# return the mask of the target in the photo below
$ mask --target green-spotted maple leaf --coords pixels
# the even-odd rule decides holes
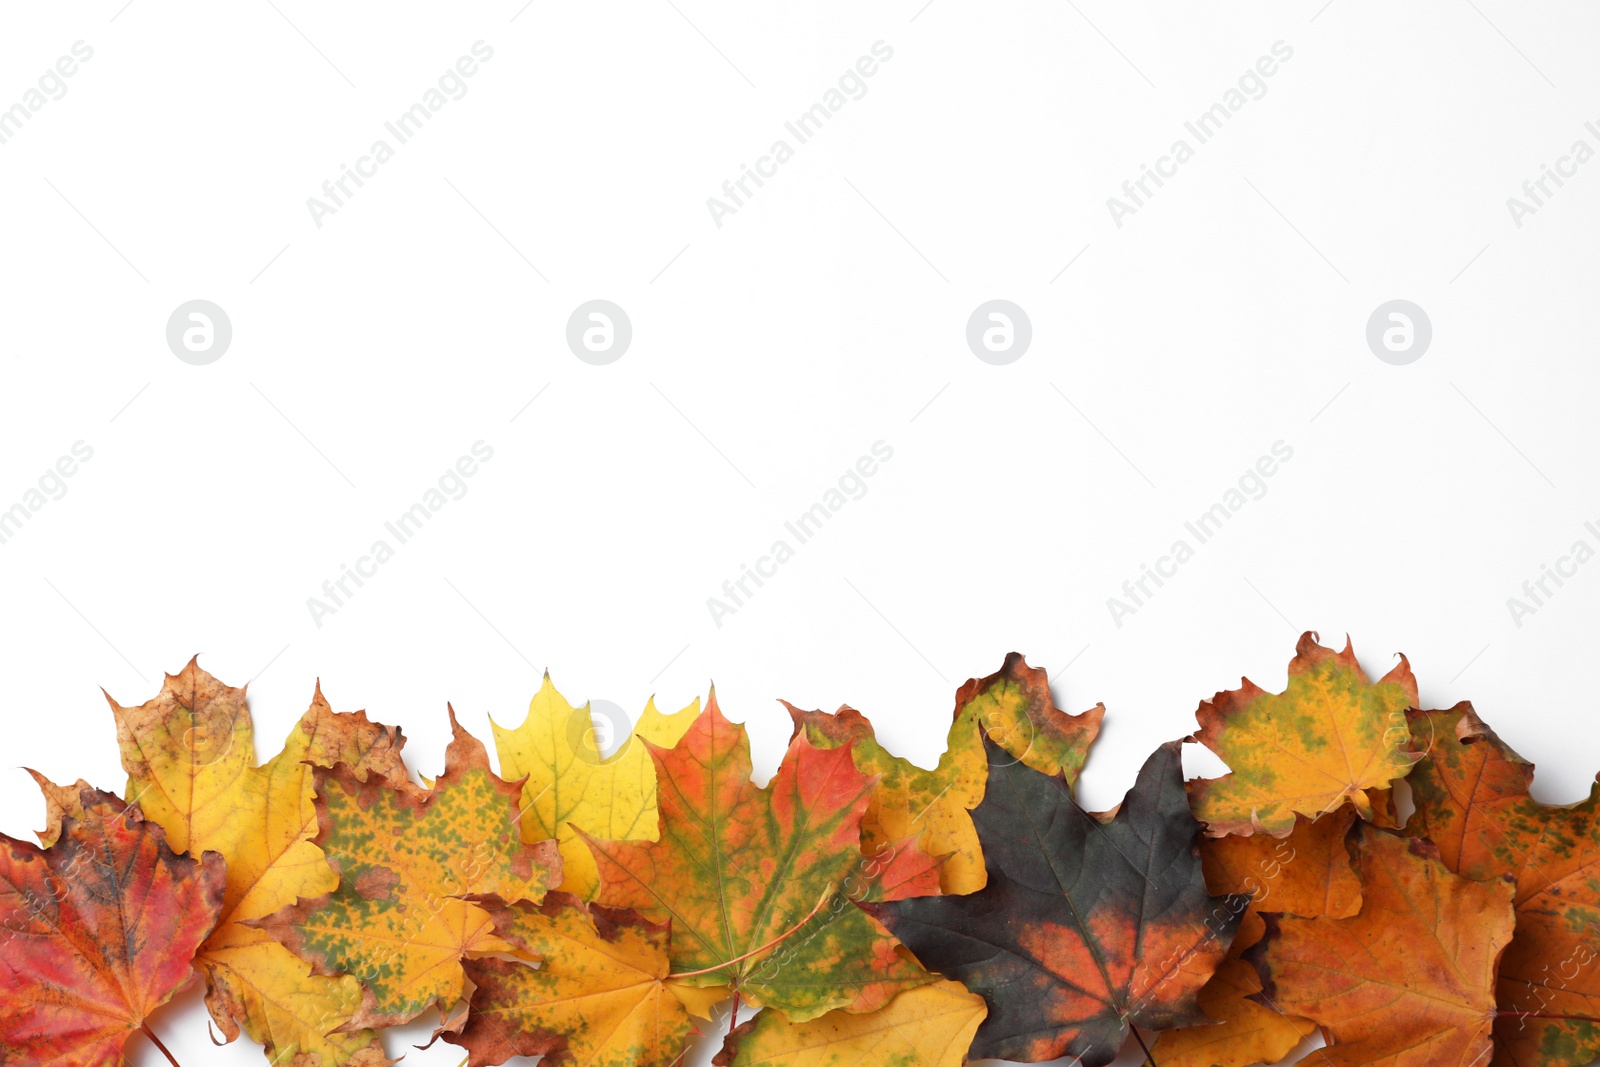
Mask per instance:
[[[1416,806],[1404,832],[1433,841],[1446,868],[1474,880],[1514,879],[1515,933],[1500,962],[1495,992],[1499,1012],[1493,1031],[1496,1067],[1579,1067],[1600,1057],[1600,936],[1600,782],[1584,802],[1562,807],[1541,804],[1529,795],[1535,767],[1509,748],[1465,701],[1446,711],[1411,711],[1412,734],[1429,752],[1409,778]]]
[[[837,1008],[872,1011],[900,990],[933,980],[898,950],[895,940],[852,901],[937,890],[937,868],[908,841],[869,856],[860,851],[860,822],[876,780],[853,767],[849,745],[825,751],[796,736],[767,788],[752,784],[749,745],[743,728],[723,718],[713,693],[707,707],[673,749],[649,747],[658,778],[659,841],[603,841],[585,835],[600,870],[600,904],[635,910],[653,922],[671,922],[672,973],[697,986],[727,985],[752,1003],[778,1009],[799,1022]]]
[[[1329,1044],[1317,1057],[1327,1067],[1478,1067],[1488,1061],[1495,1015],[1495,967],[1513,932],[1512,885],[1500,880],[1476,882],[1449,872],[1433,844],[1361,825],[1357,842],[1363,902],[1359,913],[1349,918],[1266,916],[1266,936],[1244,956],[1256,964],[1265,989],[1251,998],[1280,1013],[1307,1018],[1321,1025]]]
[[[172,852],[160,827],[111,795],[85,788],[75,799],[51,792],[53,844],[44,849],[0,834],[0,1064],[22,1067],[104,1067],[124,1063],[123,1048],[131,1034],[147,1027],[146,1018],[197,977],[192,958],[222,913],[225,878],[222,856],[211,851],[196,859]]]
[[[445,772],[426,790],[409,782],[358,777],[347,765],[316,769],[317,844],[338,876],[336,890],[300,901],[250,924],[280,941],[322,975],[353,975],[364,986],[361,1007],[347,1026],[380,1028],[406,1023],[435,1005],[448,1018],[466,993],[461,960],[471,955],[510,951],[512,947],[495,933],[492,916],[472,899],[492,895],[506,902],[537,901],[561,879],[559,855],[554,841],[524,844],[519,829],[521,782],[505,782],[491,771],[485,746],[459,726],[452,708],[449,713],[454,737],[447,750]]]
[[[1090,815],[1078,805],[1067,782],[1006,759],[999,747],[990,742],[989,788],[973,815],[988,867],[988,883],[979,893],[864,905],[907,945],[923,965],[954,979],[985,999],[989,1010],[972,1043],[971,1056],[1037,1062],[1070,1056],[1097,1067],[1114,1059],[1131,1026],[1162,1030],[1207,1022],[1195,998],[1227,953],[1249,898],[1245,895],[1214,896],[1207,891],[1196,843],[1201,831],[1186,803],[1178,741],[1165,744],[1145,762],[1134,787],[1112,817]]]
[[[989,738],[1000,746],[1009,756],[1046,775],[1064,775],[1069,782],[1076,781],[1086,761],[1090,746],[1098,733],[1105,710],[1102,703],[1078,715],[1067,714],[1054,706],[1045,669],[1029,667],[1020,653],[1008,653],[1000,670],[984,678],[967,680],[956,695],[956,719],[970,715]]]
[[[947,893],[964,894],[983,888],[985,877],[982,851],[969,813],[982,799],[988,769],[981,738],[986,735],[1001,745],[1009,756],[1047,774],[1062,774],[1075,783],[1098,731],[1105,708],[1099,705],[1080,715],[1068,715],[1053,704],[1045,670],[1029,667],[1021,655],[1012,652],[996,674],[966,682],[960,689],[945,751],[935,769],[927,770],[891,753],[877,739],[868,718],[848,706],[831,715],[816,711],[802,711],[785,702],[796,727],[816,746],[830,748],[850,742],[856,769],[880,779],[863,818],[862,848],[869,853],[920,833],[923,850],[946,858],[940,869],[941,889]]]
[[[1370,683],[1348,643],[1341,653],[1319,645],[1313,632],[1301,636],[1283,694],[1267,693],[1245,678],[1240,689],[1220,693],[1200,705],[1197,715],[1201,728],[1194,737],[1226,762],[1231,772],[1217,779],[1196,779],[1189,785],[1194,813],[1214,836],[1258,832],[1281,838],[1293,830],[1297,813],[1314,819],[1350,801],[1362,818],[1392,826],[1390,790],[1395,779],[1404,777],[1421,754],[1410,748],[1405,712],[1418,703],[1416,681],[1405,658],[1377,683]]]
[[[541,904],[490,905],[498,933],[532,964],[499,958],[468,960],[464,967],[474,987],[465,1026],[459,1033],[443,1032],[444,1040],[468,1050],[468,1067],[494,1067],[515,1056],[542,1056],[549,1067],[670,1067],[681,1058],[694,1027],[670,977],[668,924],[652,924],[630,911],[588,906],[571,894],[552,890]]]
[[[312,841],[317,829],[312,768],[342,762],[361,775],[405,777],[399,730],[368,721],[364,713],[334,713],[317,686],[311,705],[274,758],[258,766],[246,690],[226,685],[191,661],[179,674],[166,676],[161,693],[141,706],[124,707],[111,700],[127,782],[126,797],[139,803],[146,818],[162,827],[173,850],[195,854],[208,849],[222,854],[227,867],[223,916],[195,959],[208,978],[207,1005],[219,1029],[230,1042],[243,1032],[262,1045],[270,1063],[305,1067],[381,1067],[390,1063],[374,1031],[347,1028],[360,1003],[361,989],[353,979],[323,977],[251,923],[303,897],[329,892],[338,880]]]

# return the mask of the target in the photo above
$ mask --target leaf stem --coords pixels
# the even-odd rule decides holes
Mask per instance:
[[[1129,1029],[1138,1044],[1143,1052],[1145,1057],[1144,1063],[1151,1067],[1155,1067],[1154,1060],[1148,1047],[1145,1043],[1142,1037],[1138,1032],[1137,1027],[1130,1024]]]
[[[737,1018],[740,1005],[740,996],[737,987],[734,991],[732,1006],[730,1013],[729,1037],[737,1027],[738,1020]]]
[[[148,1024],[141,1024],[140,1028],[148,1039],[165,1057],[172,1067],[180,1067],[177,1061]]]
[[[759,947],[720,964],[688,972],[669,973],[668,978],[680,978],[700,975],[720,970],[766,951],[790,937],[804,926],[819,912],[832,896],[833,891],[831,887],[821,897],[810,913],[788,930]]]

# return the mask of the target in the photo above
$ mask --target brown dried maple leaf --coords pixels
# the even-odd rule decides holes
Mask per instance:
[[[1256,964],[1266,988],[1253,999],[1274,1010],[1311,1019],[1323,1027],[1330,1046],[1323,1054],[1329,1067],[1470,1067],[1487,1059],[1495,1013],[1495,968],[1513,933],[1512,886],[1504,881],[1475,882],[1448,871],[1434,845],[1363,825],[1358,850],[1363,901],[1359,914],[1343,919],[1266,916],[1267,936],[1245,956]]]

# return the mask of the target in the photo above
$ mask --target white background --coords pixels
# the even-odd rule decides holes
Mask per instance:
[[[1191,730],[1196,702],[1246,676],[1276,690],[1301,629],[1355,647],[1374,674],[1408,654],[1430,707],[1467,699],[1540,770],[1537,794],[1562,803],[1584,795],[1600,759],[1591,676],[1600,564],[1584,567],[1518,627],[1506,603],[1600,519],[1593,320],[1600,163],[1592,161],[1518,228],[1505,202],[1600,120],[1599,12],[1577,4],[1311,2],[1288,4],[736,4],[699,0],[320,7],[293,0],[222,5],[114,0],[83,5],[6,5],[0,35],[0,108],[12,105],[80,39],[94,56],[0,151],[5,251],[0,257],[0,510],[16,503],[80,439],[94,455],[0,550],[4,765],[121,788],[113,723],[98,686],[126,704],[145,700],[190,657],[251,693],[262,757],[271,756],[320,677],[332,704],[404,726],[416,771],[441,769],[447,700],[484,736],[489,715],[516,724],[545,666],[569,698],[681,707],[715,680],[725,711],[749,724],[763,781],[790,732],[777,702],[863,708],[893,749],[931,766],[941,748],[956,686],[1018,650],[1051,671],[1060,705],[1110,709],[1081,790],[1093,807],[1114,804],[1153,745]],[[429,525],[319,628],[307,602],[480,439],[495,455]],[[480,39],[495,50],[466,88],[319,229],[305,206]],[[715,626],[706,604],[880,439],[894,458],[743,607]],[[1119,628],[1106,605],[1280,439],[1295,455],[1213,540]],[[720,229],[705,205],[881,39],[894,57]],[[1280,41],[1294,56],[1139,212],[1114,225],[1106,204]],[[1368,314],[1392,298],[1415,300],[1433,320],[1432,348],[1408,367],[1380,363],[1364,341]],[[596,368],[566,349],[567,316],[592,297],[624,306],[635,334],[623,359]],[[980,363],[964,341],[968,314],[993,297],[1027,309],[1033,345],[1009,367]],[[214,365],[188,366],[167,350],[167,316],[195,297],[226,308],[235,337]],[[185,1063],[259,1063],[251,1045],[213,1052],[193,996],[160,1026]],[[43,823],[33,783],[11,768],[0,774],[0,830],[20,837]],[[456,1064],[459,1050],[391,1044],[410,1064]]]

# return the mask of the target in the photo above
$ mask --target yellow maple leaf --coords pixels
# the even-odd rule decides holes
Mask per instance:
[[[905,1064],[920,1067],[962,1067],[974,1033],[987,1014],[985,1001],[956,982],[941,981],[904,991],[877,1011],[860,1014],[836,1010],[806,1022],[791,1022],[782,1014],[769,1008],[733,1030],[713,1062],[718,1067],[851,1067],[861,1064]]]
[[[656,840],[658,829],[655,770],[642,739],[663,748],[675,745],[699,714],[699,699],[670,716],[659,712],[651,698],[634,729],[614,755],[602,758],[589,705],[573,708],[545,675],[524,722],[513,730],[491,723],[502,774],[508,781],[524,777],[522,832],[524,841],[557,840],[565,878],[559,889],[590,900],[599,887],[595,859],[577,836],[575,827],[607,840]]]
[[[1150,1053],[1155,1067],[1241,1067],[1257,1063],[1278,1063],[1302,1040],[1316,1031],[1316,1024],[1299,1017],[1287,1015],[1249,998],[1262,992],[1263,987],[1255,968],[1243,959],[1228,959],[1219,964],[1215,973],[1198,994],[1199,1005],[1216,1024],[1173,1029],[1160,1034]]]
[[[631,911],[589,907],[572,894],[549,893],[542,905],[492,906],[497,932],[537,966],[499,958],[472,960],[465,965],[474,987],[467,1025],[458,1033],[443,1033],[444,1040],[469,1050],[469,1064],[500,1064],[514,1056],[544,1056],[550,1064],[574,1064],[583,1067],[668,1067],[680,1059],[694,1027],[669,977],[669,924],[650,923]]]
[[[1317,1031],[1316,1024],[1307,1019],[1283,1013],[1269,995],[1260,1001],[1255,998],[1265,990],[1255,966],[1243,955],[1261,941],[1266,932],[1266,921],[1252,904],[1244,913],[1229,952],[1197,994],[1197,1001],[1211,1024],[1180,1027],[1160,1032],[1150,1050],[1151,1067],[1245,1067],[1257,1063],[1274,1064],[1284,1059],[1297,1044]],[[1255,841],[1252,837],[1222,839],[1229,841]],[[1336,910],[1345,911],[1341,902],[1336,902]],[[1359,882],[1356,887],[1359,905]]]
[[[207,1005],[228,1041],[244,1032],[264,1046],[269,1062],[304,1067],[374,1067],[390,1063],[372,1031],[338,1033],[360,1006],[361,989],[353,978],[323,978],[264,932],[242,925],[305,897],[330,892],[338,880],[312,839],[317,831],[311,766],[345,762],[356,773],[404,777],[400,731],[368,721],[364,713],[334,713],[319,689],[278,756],[257,766],[246,690],[225,685],[191,661],[179,674],[166,676],[161,694],[141,706],[124,707],[111,700],[127,782],[126,797],[164,830],[175,852],[218,851],[226,861],[226,887],[222,918],[195,958],[208,980]]]

